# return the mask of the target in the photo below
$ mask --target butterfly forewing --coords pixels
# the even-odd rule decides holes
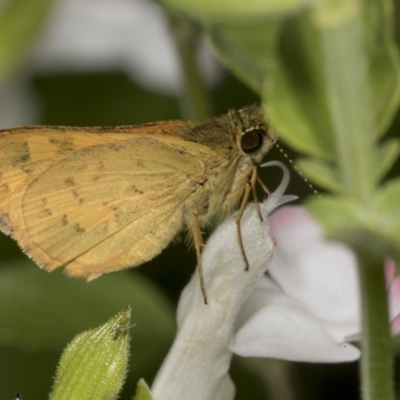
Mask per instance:
[[[205,147],[188,143],[177,137],[120,132],[95,132],[34,130],[30,132],[16,133],[12,140],[3,145],[0,137],[0,157],[6,162],[1,166],[3,191],[0,203],[4,225],[19,242],[24,250],[40,265],[50,270],[66,264],[70,274],[91,277],[107,272],[141,264],[161,252],[183,226],[183,210],[185,199],[192,197],[194,203],[202,203],[206,195],[198,190],[197,183],[204,179],[205,167],[203,160],[212,157],[212,153]]]
[[[0,228],[5,234],[10,234],[11,228],[9,219],[10,201],[10,197],[19,190],[23,190],[28,181],[30,176],[40,170],[48,163],[52,163],[62,155],[67,153],[73,150],[77,150],[109,142],[110,138],[105,135],[91,134],[92,135],[83,134],[83,129],[64,130],[67,128],[29,127],[25,128],[15,128],[0,132],[0,215],[1,221]]]
[[[69,152],[105,144],[116,143],[123,140],[129,140],[134,133],[149,134],[160,136],[180,127],[185,122],[181,121],[168,121],[160,123],[154,123],[137,126],[104,127],[84,128],[38,126],[28,127],[18,127],[0,131],[0,230],[7,234],[11,234],[11,228],[9,220],[9,199],[18,189],[23,190],[29,176],[43,168],[43,164],[56,162]]]

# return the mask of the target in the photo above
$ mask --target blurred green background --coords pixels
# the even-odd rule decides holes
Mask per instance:
[[[12,399],[15,392],[21,392],[24,399],[45,398],[50,392],[57,362],[63,348],[76,333],[101,324],[128,304],[132,305],[132,353],[129,374],[121,399],[130,399],[138,379],[143,376],[150,384],[168,349],[174,334],[174,313],[181,291],[194,271],[195,253],[186,247],[182,240],[172,244],[159,256],[137,269],[102,277],[91,283],[69,278],[60,273],[48,274],[40,270],[22,254],[15,242],[0,234],[0,392],[3,399]],[[116,63],[113,67],[96,69],[84,68],[49,69],[36,67],[42,53],[36,50],[53,16],[51,1],[27,1],[9,1],[16,4],[11,12],[6,5],[0,6],[0,55],[10,51],[17,55],[0,65],[0,90],[12,90],[14,84],[21,85],[27,90],[34,113],[27,119],[30,124],[86,126],[136,124],[153,121],[182,118],[179,96],[179,92],[151,89],[131,79],[123,68]],[[357,399],[359,395],[358,364],[317,365],[268,360],[242,360],[236,356],[232,366],[232,377],[237,387],[237,399],[291,399],[290,393],[285,397],[283,387],[289,383],[300,399],[318,400],[343,399]],[[220,66],[219,77],[206,89],[212,115],[218,115],[230,109],[259,102],[257,95]],[[299,195],[300,200],[314,195],[302,178],[294,170],[288,193]],[[5,48],[13,42],[7,27],[7,21],[13,21],[20,13],[21,37],[16,39],[12,51]],[[8,120],[7,93],[0,99],[0,125],[5,128]],[[273,170],[262,171],[262,178],[272,190],[280,179]],[[400,127],[400,113],[397,114],[388,134],[397,137]],[[400,44],[400,7],[396,4],[396,38]],[[280,152],[274,149],[267,155],[267,160],[284,159]],[[290,158],[296,160],[296,153],[281,143]],[[12,120],[15,125],[27,124],[26,118]],[[398,163],[390,174],[399,175],[400,167]],[[33,22],[24,32],[25,20]],[[158,49],[149,48],[150,53]]]

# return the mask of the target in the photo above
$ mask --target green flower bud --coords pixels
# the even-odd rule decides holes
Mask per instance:
[[[140,379],[138,382],[135,397],[134,396],[133,400],[153,400],[150,390],[144,379]]]
[[[57,372],[53,391],[50,397],[51,400],[111,400],[116,399],[125,378],[127,367],[129,345],[130,307],[127,307],[104,324],[98,328],[86,331],[76,336],[63,352]]]

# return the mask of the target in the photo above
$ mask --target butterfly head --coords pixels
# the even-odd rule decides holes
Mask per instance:
[[[241,153],[245,156],[249,157],[253,163],[259,165],[262,161],[264,156],[272,146],[274,142],[274,138],[264,116],[262,109],[256,105],[252,105],[243,108],[236,112],[234,117],[238,130],[237,139],[237,145]]]

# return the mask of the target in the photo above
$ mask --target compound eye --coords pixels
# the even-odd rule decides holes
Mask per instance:
[[[253,129],[249,131],[245,131],[241,137],[240,143],[242,151],[246,154],[252,153],[256,151],[262,146],[263,140],[263,131],[260,129]]]

